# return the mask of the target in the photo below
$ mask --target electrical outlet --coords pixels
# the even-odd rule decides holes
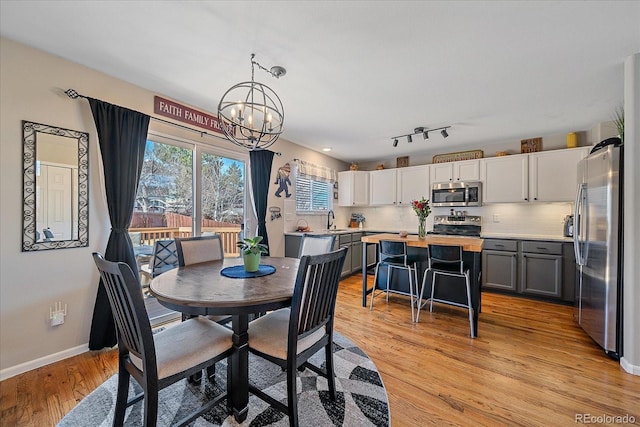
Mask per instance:
[[[64,323],[64,313],[62,312],[55,312],[51,318],[51,326],[55,326],[60,325]]]
[[[500,222],[499,217],[499,215],[497,214],[493,214],[493,221],[494,223],[498,223]]]
[[[67,313],[67,305],[65,304],[63,309],[61,302],[55,302],[54,307],[50,307],[50,316],[51,326],[56,326],[60,325],[64,323],[64,318]]]

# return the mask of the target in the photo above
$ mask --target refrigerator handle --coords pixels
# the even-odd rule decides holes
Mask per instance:
[[[573,206],[573,252],[576,257],[576,265],[582,265],[582,261],[580,257],[580,246],[578,242],[578,237],[580,234],[580,202],[582,199],[582,184],[579,184],[576,193],[576,201]]]
[[[584,265],[582,255],[580,252],[579,239],[580,232],[581,228],[580,214],[582,205],[583,196],[584,184],[579,184],[577,189],[575,202],[574,207],[574,225],[573,236],[574,252],[577,265],[580,266]]]

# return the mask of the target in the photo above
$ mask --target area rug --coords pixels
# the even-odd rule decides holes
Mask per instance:
[[[333,402],[329,397],[326,379],[307,369],[298,373],[298,404],[299,422],[301,426],[390,426],[390,417],[387,394],[376,367],[363,351],[345,336],[334,333],[334,356],[336,379],[337,399]],[[220,393],[219,385],[226,385],[226,367],[222,361],[216,368],[216,379],[213,384],[204,379],[199,386],[192,385],[183,380],[161,391],[159,397],[159,407],[158,426],[171,426],[211,396]],[[61,420],[58,426],[63,427],[92,426],[112,426],[118,377],[114,375],[86,397]],[[254,396],[250,394],[248,418],[239,425],[233,417],[226,414],[224,409],[225,401],[190,424],[194,427],[215,426],[289,426],[288,417]],[[286,402],[286,373],[278,366],[250,354],[249,376],[252,383],[281,401]],[[124,426],[141,426],[143,417],[143,402],[138,402],[127,410]],[[319,366],[324,366],[323,350],[312,357],[311,362]],[[129,391],[130,397],[142,390],[132,378]]]

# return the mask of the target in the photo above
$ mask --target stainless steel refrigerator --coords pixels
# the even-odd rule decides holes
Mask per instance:
[[[575,204],[574,219],[574,244],[578,277],[577,314],[579,324],[605,351],[610,357],[619,358],[622,348],[622,246],[622,164],[622,147],[618,138],[610,138],[595,146],[589,155],[578,164],[578,187]]]

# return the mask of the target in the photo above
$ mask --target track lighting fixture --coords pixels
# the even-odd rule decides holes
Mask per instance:
[[[395,147],[397,147],[399,138],[406,137],[409,144],[413,141],[412,135],[422,134],[424,140],[429,140],[429,132],[440,131],[443,138],[447,138],[449,135],[447,131],[451,126],[444,126],[437,128],[430,129],[423,127],[416,127],[413,132],[408,134],[392,137],[393,145]]]

